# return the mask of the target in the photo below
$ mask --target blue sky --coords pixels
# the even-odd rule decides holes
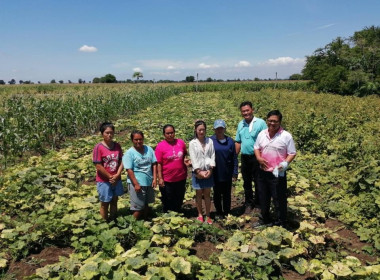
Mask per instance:
[[[111,73],[119,80],[131,79],[134,71],[141,71],[146,79],[161,79],[184,80],[186,76],[199,74],[199,79],[251,79],[258,77],[263,79],[274,78],[277,72],[279,78],[286,78],[295,73],[300,73],[305,62],[305,56],[310,55],[319,47],[323,47],[337,37],[347,37],[369,25],[380,26],[380,0],[327,0],[290,0],[286,1],[210,0],[194,1],[174,0],[107,1],[93,0],[23,0],[0,0],[0,78],[6,82],[13,78],[17,81],[26,80],[48,82],[52,79],[77,82],[79,77],[87,81]]]

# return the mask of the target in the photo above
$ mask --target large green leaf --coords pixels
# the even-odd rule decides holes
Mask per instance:
[[[87,263],[82,266],[79,271],[79,275],[85,278],[86,279],[94,279],[94,277],[98,275],[100,272],[98,268],[98,263],[94,262],[89,262],[91,263]]]
[[[341,262],[335,262],[333,265],[328,268],[330,272],[338,276],[347,276],[353,273],[353,272],[348,265]]]
[[[225,267],[232,269],[237,267],[240,266],[241,254],[242,253],[231,251],[223,251],[218,258],[220,263],[221,264]]]
[[[179,273],[186,274],[190,274],[191,270],[191,263],[187,261],[182,257],[177,257],[173,259],[173,260],[170,264],[170,266],[173,270],[174,272]]]
[[[296,261],[293,261],[292,259],[291,263],[292,265],[299,274],[305,274],[308,268],[308,263],[304,258],[300,258]]]

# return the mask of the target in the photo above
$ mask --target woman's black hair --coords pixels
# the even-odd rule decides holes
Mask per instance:
[[[142,131],[138,130],[133,130],[130,135],[130,138],[133,142],[134,135],[137,134],[141,135],[144,140],[144,135]]]
[[[163,134],[165,134],[165,132],[166,128],[170,127],[174,130],[172,131],[175,132],[175,130],[174,126],[170,124],[167,124],[163,126]]]
[[[203,120],[199,120],[195,122],[194,127],[194,138],[198,138],[196,132],[197,127],[201,125],[203,125],[205,127],[205,131],[207,129],[206,124]]]
[[[114,125],[110,122],[104,122],[100,125],[100,129],[99,129],[102,134],[103,134],[105,130],[109,127],[114,131],[115,131],[115,129]]]
[[[273,115],[280,117],[279,118],[280,123],[282,120],[282,115],[280,111],[278,110],[274,110],[270,111],[267,115],[267,120],[270,116],[274,116]]]

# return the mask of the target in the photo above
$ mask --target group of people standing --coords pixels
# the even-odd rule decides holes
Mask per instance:
[[[93,153],[93,161],[96,167],[97,188],[101,202],[100,213],[103,218],[107,220],[116,218],[118,196],[124,193],[121,181],[121,174],[123,169],[127,171],[128,178],[127,182],[130,195],[130,207],[136,219],[146,218],[149,212],[149,203],[154,202],[154,187],[159,186],[164,212],[171,211],[180,212],[186,191],[186,182],[188,167],[192,169],[191,179],[193,188],[196,193],[196,206],[198,214],[197,220],[210,224],[214,223],[210,215],[211,205],[211,189],[213,189],[213,199],[217,217],[223,217],[229,214],[231,207],[231,194],[232,182],[237,179],[238,171],[238,154],[241,153],[241,171],[244,183],[245,207],[245,213],[249,214],[254,208],[259,208],[261,212],[261,219],[253,227],[272,224],[269,211],[272,197],[277,218],[274,224],[285,226],[287,213],[286,188],[286,170],[296,154],[294,142],[291,135],[281,127],[282,115],[278,110],[270,111],[267,116],[267,122],[253,116],[254,110],[251,102],[247,101],[240,104],[240,110],[243,120],[238,124],[235,140],[226,135],[226,124],[224,120],[219,119],[215,121],[213,126],[214,134],[210,137],[206,136],[206,123],[200,119],[194,123],[194,138],[189,143],[189,152],[184,141],[175,137],[175,129],[173,125],[168,124],[163,127],[164,140],[158,143],[155,150],[148,146],[144,145],[144,135],[142,131],[135,130],[130,134],[133,145],[123,154],[120,145],[112,140],[115,128],[111,123],[103,123],[99,129],[103,137],[103,141],[95,146]],[[202,205],[204,199],[205,217]],[[254,181],[255,191],[251,188]]]

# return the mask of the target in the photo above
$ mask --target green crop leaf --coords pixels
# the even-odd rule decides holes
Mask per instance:
[[[86,279],[92,279],[99,274],[98,265],[96,262],[89,262],[91,263],[87,263],[82,266],[79,271],[79,274]]]
[[[353,272],[348,265],[345,264],[340,262],[335,262],[330,268],[329,266],[329,271],[334,274],[338,276],[347,276],[353,273]]]
[[[7,259],[1,258],[0,259],[0,268],[4,268],[7,267]]]
[[[322,236],[313,235],[309,237],[308,240],[312,243],[316,245],[319,244],[325,244],[324,237]]]
[[[347,256],[345,261],[344,262],[350,267],[360,267],[361,265],[361,263],[359,259],[353,256]]]
[[[276,227],[271,227],[264,229],[262,232],[263,236],[265,236],[268,242],[269,243],[274,246],[278,246],[281,244],[282,240],[282,235],[280,230]]]
[[[126,265],[133,270],[137,270],[146,265],[146,263],[144,259],[140,256],[133,258],[128,258],[125,262]]]
[[[155,233],[160,233],[164,230],[163,229],[162,225],[156,224],[150,229]]]
[[[124,253],[122,255],[123,258],[133,258],[139,255],[141,255],[141,251],[138,249],[134,247],[135,248],[132,248]]]
[[[251,243],[252,241],[252,244],[258,248],[267,249],[268,247],[268,243],[267,239],[260,235],[257,235],[253,237]]]
[[[151,245],[151,241],[147,240],[141,240],[136,243],[135,248],[140,250],[141,254],[143,254],[149,249]]]
[[[171,243],[172,239],[170,236],[164,236],[156,234],[152,237],[151,241],[156,243],[158,245],[163,245],[161,244],[169,245]]]
[[[321,275],[321,280],[334,280],[335,278],[334,274],[333,274],[326,269],[326,271],[325,269]]]
[[[240,248],[240,252],[244,253],[248,253],[249,251],[249,247],[250,249],[249,245],[245,244],[243,245],[241,245]]]
[[[44,266],[46,267],[38,268],[36,271],[36,275],[42,278],[43,279],[50,279],[50,266]]]
[[[269,265],[272,261],[272,259],[271,259],[264,255],[265,256],[259,256],[257,259],[257,265],[260,266],[265,266]]]
[[[309,271],[312,273],[317,275],[322,273],[326,268],[326,267],[320,260],[314,259],[309,262]]]
[[[236,252],[232,251],[224,251],[220,254],[219,259],[219,261],[222,265],[231,269],[235,268],[239,266],[240,266],[241,253]]]
[[[187,238],[180,238],[177,242],[175,246],[178,246],[180,248],[189,248],[193,245],[194,241],[194,240]]]
[[[173,259],[174,260],[170,263],[170,267],[177,273],[188,274],[190,274],[191,270],[191,263],[187,261],[182,257],[177,257]]]
[[[365,276],[376,275],[380,275],[380,264],[378,264],[376,265],[363,267],[353,273],[352,276]]]
[[[280,250],[278,253],[279,258],[282,258],[286,260],[290,259],[300,254],[302,254],[303,250],[300,253],[300,250],[291,248],[287,248]]]
[[[117,255],[119,255],[123,253],[124,253],[124,248],[119,244],[121,243],[117,243],[115,246],[115,249],[114,250]]]
[[[299,258],[298,261],[291,261],[292,266],[293,266],[298,273],[302,275],[305,274],[308,268],[308,263],[305,259],[301,258]]]
[[[14,230],[16,229],[4,229],[1,234],[1,238],[6,239],[14,239],[18,234],[19,233]]]
[[[99,266],[99,270],[101,273],[101,274],[105,275],[109,273],[112,268],[107,262],[101,262]]]
[[[150,279],[161,279],[161,267],[158,267],[154,266],[152,267],[148,267],[148,269],[146,273],[147,278]]]
[[[124,275],[119,279],[123,280],[121,279],[136,280],[141,280],[145,278],[146,277],[144,277],[140,275],[136,272],[131,270],[126,270],[127,275],[124,276]],[[114,272],[114,278],[112,279],[115,279],[115,274]]]

